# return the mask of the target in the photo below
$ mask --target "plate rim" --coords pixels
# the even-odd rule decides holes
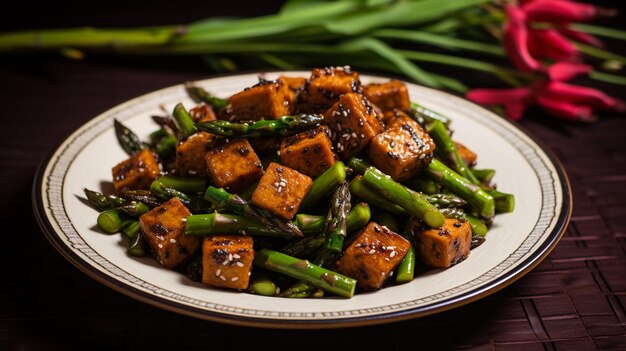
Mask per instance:
[[[38,167],[33,181],[31,199],[35,217],[46,238],[61,255],[81,271],[93,279],[114,290],[139,301],[173,312],[201,319],[234,325],[265,328],[298,329],[322,329],[356,327],[396,322],[439,313],[471,303],[490,295],[508,286],[528,273],[543,261],[558,243],[566,230],[571,218],[573,202],[571,186],[567,173],[557,156],[540,141],[533,136],[519,123],[500,117],[480,106],[462,97],[443,91],[426,87],[409,81],[402,81],[437,94],[443,94],[473,105],[512,127],[536,144],[540,151],[545,154],[553,167],[561,185],[563,203],[554,227],[543,242],[525,259],[505,274],[489,282],[452,297],[424,306],[418,306],[404,310],[387,312],[378,314],[338,319],[293,319],[263,318],[221,313],[174,302],[138,289],[104,273],[82,258],[62,241],[46,214],[44,207],[42,189],[45,181],[44,175],[53,158],[63,144],[86,125],[124,104],[170,89],[183,86],[184,82],[148,92],[122,102],[89,119],[70,132],[52,147]],[[303,71],[259,71],[214,75],[196,81],[200,82],[219,78],[241,76],[253,74],[283,74]],[[383,75],[360,71],[361,76],[384,79],[402,79],[391,75]]]

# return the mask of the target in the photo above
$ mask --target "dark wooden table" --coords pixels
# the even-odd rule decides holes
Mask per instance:
[[[626,349],[626,115],[603,115],[599,123],[584,125],[558,122],[536,110],[520,123],[559,157],[569,175],[574,195],[574,212],[567,232],[550,256],[527,275],[501,291],[469,305],[429,317],[376,326],[336,330],[284,331],[231,326],[199,320],[168,312],[134,300],[107,288],[79,271],[52,248],[37,225],[31,207],[31,186],[36,169],[53,146],[76,128],[101,112],[138,95],[186,81],[206,78],[210,73],[200,60],[191,58],[152,59],[148,62],[135,59],[92,59],[76,62],[50,55],[35,57],[0,57],[0,105],[2,109],[2,136],[0,143],[2,238],[0,248],[0,349],[19,350],[130,349],[203,349],[294,348],[301,350],[378,348],[382,350],[398,349],[554,350]],[[624,89],[597,85],[613,95],[626,97]]]

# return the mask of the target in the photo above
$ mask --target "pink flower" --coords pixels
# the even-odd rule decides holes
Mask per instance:
[[[520,120],[526,108],[532,105],[536,105],[550,114],[564,119],[590,122],[596,119],[593,111],[598,110],[626,111],[626,105],[621,100],[611,97],[596,89],[568,84],[563,82],[579,74],[591,72],[591,67],[586,65],[569,63],[558,63],[548,68],[548,77],[552,80],[540,80],[528,86],[505,89],[474,89],[468,92],[466,98],[480,104],[489,106],[500,105],[504,107],[509,117],[514,120]]]
[[[610,16],[615,14],[615,11],[600,8],[590,4],[576,2],[565,0],[532,0],[524,3],[521,7],[525,13],[528,21],[541,22],[563,23],[576,22],[584,22],[589,21],[601,16]]]
[[[556,30],[552,29],[540,29],[529,31],[529,36],[528,45],[529,51],[534,58],[540,59],[565,60],[572,60],[578,56],[578,51],[576,47],[560,33]]]
[[[518,7],[511,5],[507,5],[505,9],[507,14],[508,19],[504,31],[503,44],[508,57],[512,60],[515,66],[519,69],[526,72],[538,71],[542,68],[541,64],[530,54],[528,43],[529,37],[525,13]]]

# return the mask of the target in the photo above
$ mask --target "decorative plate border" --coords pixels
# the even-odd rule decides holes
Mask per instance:
[[[33,207],[38,221],[47,238],[60,253],[85,273],[108,286],[129,296],[165,309],[205,319],[241,325],[288,328],[333,328],[383,323],[427,315],[456,307],[481,298],[501,289],[521,277],[545,258],[561,237],[569,221],[572,206],[570,185],[566,175],[559,162],[519,127],[466,100],[438,91],[405,82],[411,90],[425,92],[456,108],[462,108],[468,117],[489,127],[506,138],[528,161],[537,175],[542,193],[542,205],[539,218],[531,232],[511,255],[478,278],[442,292],[422,298],[401,303],[370,308],[343,311],[314,313],[308,312],[279,312],[222,305],[187,297],[158,287],[130,274],[101,256],[83,240],[70,221],[63,202],[64,179],[76,155],[95,137],[110,128],[112,118],[123,120],[132,117],[144,101],[156,98],[169,98],[180,95],[182,84],[153,92],[131,100],[105,112],[86,123],[67,138],[46,158],[38,170],[33,185]],[[557,189],[562,191],[562,202],[559,209],[556,197]],[[362,75],[370,79],[385,78],[372,75]],[[71,246],[67,246],[60,235],[64,236]],[[211,82],[212,78],[197,83]],[[520,261],[534,249],[529,257]],[[249,76],[244,74],[232,77]],[[544,242],[538,242],[544,236]]]

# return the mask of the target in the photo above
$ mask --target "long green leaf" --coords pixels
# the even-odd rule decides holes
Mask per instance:
[[[485,43],[466,40],[443,35],[431,34],[431,33],[412,30],[396,29],[380,29],[369,34],[377,38],[397,40],[403,40],[420,43],[424,43],[440,47],[454,50],[459,49],[494,55],[495,56],[504,57],[504,52],[501,46]]]
[[[623,64],[626,64],[626,57],[619,55],[588,45],[576,42],[575,45],[580,51],[587,55],[606,60],[610,60],[617,61]]]
[[[571,26],[572,29],[588,33],[594,35],[601,36],[614,39],[622,40],[626,40],[626,31],[616,29],[597,26],[586,24],[576,24]]]

